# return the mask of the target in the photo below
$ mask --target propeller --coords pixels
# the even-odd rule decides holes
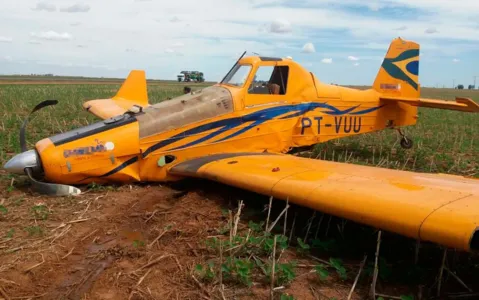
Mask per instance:
[[[20,130],[20,146],[22,152],[16,155],[12,158],[4,165],[4,169],[12,173],[21,174],[26,174],[29,178],[32,184],[33,190],[41,194],[52,196],[60,196],[77,195],[81,193],[81,190],[75,187],[67,185],[41,182],[36,180],[34,176],[43,173],[43,170],[39,156],[36,150],[27,150],[25,134],[25,129],[31,115],[43,108],[49,106],[55,105],[59,102],[56,100],[46,100],[34,106],[34,108],[25,119]]]
[[[55,105],[59,102],[56,100],[46,100],[36,105],[34,108],[25,119],[21,127],[20,132],[20,142],[21,150],[22,152],[26,152],[27,150],[25,134],[25,130],[27,123],[28,125],[29,118],[32,114],[41,109],[48,106]]]

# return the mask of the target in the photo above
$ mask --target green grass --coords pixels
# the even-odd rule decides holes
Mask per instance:
[[[414,148],[406,151],[400,147],[397,131],[388,130],[331,141],[316,146],[313,156],[324,159],[357,163],[400,169],[465,175],[479,177],[479,116],[475,114],[441,110],[420,108],[418,124],[405,129],[407,135],[414,140]],[[113,96],[121,86],[117,84],[71,84],[43,85],[39,84],[19,85],[10,84],[0,85],[0,163],[2,164],[14,154],[20,152],[19,139],[19,130],[23,120],[35,105],[46,99],[56,99],[60,102],[56,106],[46,108],[36,113],[27,128],[27,145],[31,149],[37,140],[97,121],[96,117],[82,110],[82,103],[88,99],[107,98]],[[147,86],[151,104],[182,94],[184,83],[164,82]],[[426,88],[422,88],[422,97],[452,99],[456,96],[472,98],[479,102],[479,91]],[[194,88],[208,86],[212,83],[188,84]]]

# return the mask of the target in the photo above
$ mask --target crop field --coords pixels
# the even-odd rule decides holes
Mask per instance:
[[[376,259],[379,267],[376,288],[377,299],[479,299],[479,258],[452,250],[445,251],[436,245],[422,244],[417,249],[415,241],[381,232],[380,252],[376,258],[378,232],[371,228],[292,205],[281,218],[286,202],[274,200],[270,211],[268,198],[218,184],[193,180],[174,185],[144,184],[117,186],[103,186],[93,185],[82,187],[83,194],[77,197],[49,198],[32,194],[24,177],[8,175],[2,170],[0,174],[0,299],[271,299],[271,294],[276,299],[368,299]],[[409,150],[401,149],[397,132],[390,130],[346,138],[317,145],[312,152],[300,154],[314,158],[420,172],[438,172],[479,178],[479,118],[477,114],[419,108],[418,125],[405,128],[406,135],[414,141],[414,147]],[[81,109],[85,100],[112,97],[122,82],[111,79],[39,78],[7,78],[0,78],[0,165],[20,151],[19,130],[23,120],[37,103],[47,99],[57,99],[59,103],[36,113],[26,129],[27,146],[31,149],[39,139],[98,121],[96,117]],[[156,103],[181,94],[185,83],[150,81],[148,86],[149,102]],[[422,97],[453,100],[455,96],[471,98],[479,102],[479,90],[463,90],[422,88]],[[187,83],[194,90],[212,83]]]

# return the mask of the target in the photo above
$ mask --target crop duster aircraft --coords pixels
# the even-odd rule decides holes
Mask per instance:
[[[289,154],[295,149],[307,147],[333,139],[416,124],[418,106],[478,113],[479,105],[470,99],[456,98],[456,102],[420,98],[420,86],[418,82],[419,44],[398,38],[392,41],[371,89],[361,90],[326,84],[291,59],[242,55],[220,83],[153,105],[148,104],[146,79],[143,71],[133,70],[113,98],[87,101],[83,105],[86,110],[104,120],[38,141],[33,149],[27,151],[25,140],[26,119],[20,131],[22,152],[7,162],[4,168],[12,173],[27,174],[38,192],[53,195],[79,194],[80,190],[72,186],[91,183],[130,182],[157,182],[174,181],[189,177],[204,178],[281,199],[343,218],[409,237],[471,252],[479,249],[479,180],[444,174],[428,174],[304,158]],[[56,104],[57,100],[48,100],[39,104],[32,112],[49,105]],[[403,136],[401,146],[411,147],[411,140]]]

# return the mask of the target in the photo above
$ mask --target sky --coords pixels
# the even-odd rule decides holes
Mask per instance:
[[[302,0],[183,0],[179,1],[161,0],[50,0],[46,1],[28,0],[0,0],[0,74],[43,74],[115,77],[125,78],[132,69],[144,69],[149,79],[174,79],[182,70],[203,71],[207,81],[220,81],[243,51],[264,56],[291,57],[317,76],[322,82],[346,85],[370,85],[374,80],[391,41],[397,37],[420,43],[420,82],[422,86],[452,87],[453,83],[467,85],[473,83],[473,76],[479,76],[479,0]]]

